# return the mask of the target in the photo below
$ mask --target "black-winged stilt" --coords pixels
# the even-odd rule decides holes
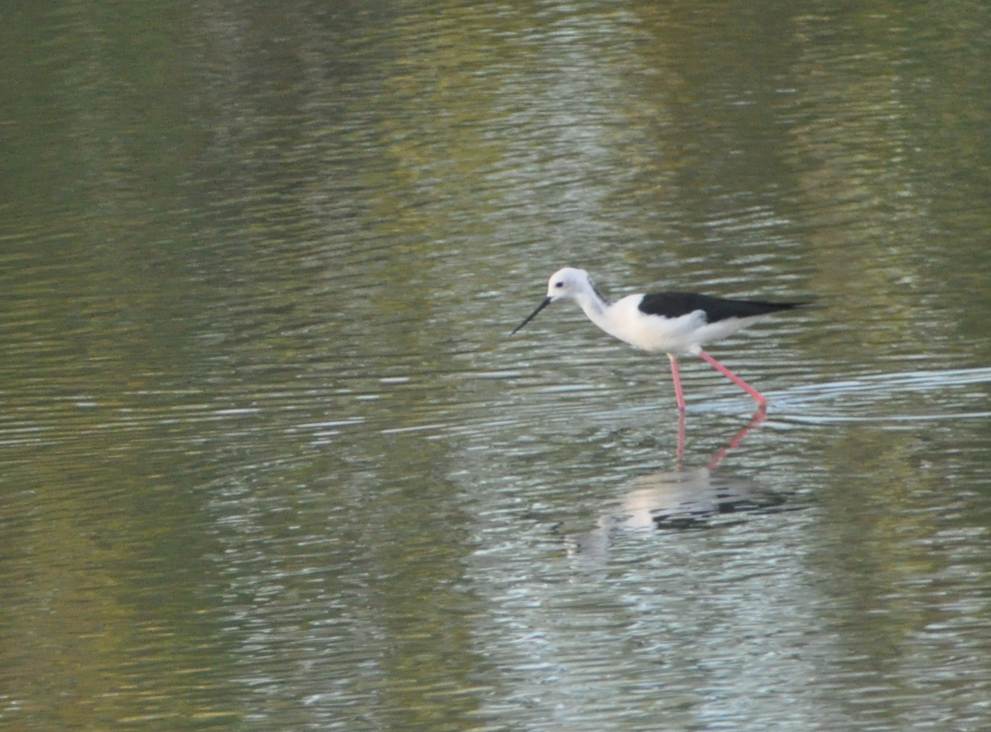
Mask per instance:
[[[754,398],[761,413],[766,409],[766,397],[703,350],[702,345],[725,338],[770,314],[798,307],[807,303],[750,301],[721,298],[699,294],[676,292],[630,295],[611,303],[598,291],[586,271],[569,267],[559,270],[549,280],[547,297],[511,334],[515,334],[549,304],[562,299],[571,299],[581,307],[591,321],[612,336],[652,353],[666,353],[670,360],[678,409],[684,413],[685,405],[676,356],[681,353],[689,353],[700,357]]]

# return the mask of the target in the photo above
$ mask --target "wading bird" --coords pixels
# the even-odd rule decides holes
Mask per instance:
[[[693,293],[671,292],[629,295],[611,304],[598,290],[585,270],[568,267],[560,270],[549,279],[547,297],[511,334],[515,334],[548,305],[561,299],[570,299],[577,303],[593,323],[612,336],[651,353],[665,353],[670,360],[678,409],[683,413],[686,408],[675,355],[685,353],[700,357],[754,398],[761,412],[766,409],[766,397],[703,350],[703,345],[725,338],[776,312],[794,309],[807,303],[751,301],[728,299]]]

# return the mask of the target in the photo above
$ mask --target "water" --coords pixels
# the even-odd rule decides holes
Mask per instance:
[[[979,730],[991,726],[989,653],[991,304],[987,55],[991,18],[977,2],[958,7],[615,3],[474,5],[454,3],[259,7],[202,4],[125,12],[97,4],[25,9],[5,15],[0,238],[0,523],[5,548],[0,563],[0,727],[20,730],[83,729]],[[608,295],[668,286],[730,296],[815,300],[814,308],[777,316],[711,351],[770,397],[768,420],[750,425],[753,402],[702,362],[682,362],[688,409],[683,454],[667,362],[608,339],[569,304],[555,305],[511,339],[507,336],[543,297],[547,277],[561,265],[585,266]]]

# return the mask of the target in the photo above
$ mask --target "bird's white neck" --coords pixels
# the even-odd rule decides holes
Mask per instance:
[[[603,325],[607,310],[610,304],[605,299],[591,284],[588,289],[583,291],[576,295],[574,299],[590,319],[596,324],[608,331],[608,329]]]

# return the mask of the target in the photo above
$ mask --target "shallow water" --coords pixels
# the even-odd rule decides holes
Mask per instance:
[[[0,527],[6,542],[0,565],[0,721],[13,729],[529,729],[976,730],[990,727],[991,567],[991,295],[987,55],[991,18],[979,3],[954,8],[592,4],[187,6],[122,14],[107,5],[25,9],[6,18],[0,269]],[[510,339],[510,332],[544,296],[547,276],[564,264],[588,268],[610,296],[664,287],[730,296],[814,300],[814,307],[772,318],[710,351],[769,396],[768,419],[752,421],[752,400],[701,362],[682,361],[688,414],[679,426],[667,360],[636,352],[598,332],[573,305],[555,305]]]

